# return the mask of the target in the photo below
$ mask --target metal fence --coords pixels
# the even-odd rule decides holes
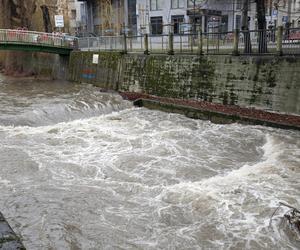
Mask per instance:
[[[139,36],[123,37],[124,41],[126,38],[127,51],[130,52],[135,52],[144,53],[146,51],[145,44],[145,36],[141,36],[141,35]]]
[[[103,36],[99,37],[94,37],[78,38],[78,46],[81,50],[94,51],[120,51],[124,50],[124,40],[123,36]]]
[[[168,34],[154,35],[124,36],[92,37],[82,38],[78,39],[79,49],[93,51],[122,51],[132,53],[139,53],[152,54],[156,53],[181,54],[185,53],[190,54],[218,54],[222,55],[235,54],[255,55],[256,54],[300,54],[300,28],[286,29],[280,27],[277,29],[242,31],[205,33],[200,32],[183,34]]]
[[[283,30],[282,39],[282,45],[283,53],[286,54],[300,54],[300,28],[289,28],[291,29],[287,29]]]
[[[11,43],[26,44],[50,46],[69,48],[73,48],[71,49],[77,48],[77,41],[76,43],[77,38],[70,36],[57,33],[47,33],[30,31],[24,30],[2,29],[0,29],[0,43]]]

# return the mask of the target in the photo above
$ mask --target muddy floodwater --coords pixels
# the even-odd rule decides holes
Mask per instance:
[[[208,121],[194,120],[179,115],[133,107],[131,103],[112,93],[102,93],[95,87],[88,85],[76,85],[68,82],[6,79],[0,78],[0,210],[17,233],[21,235],[24,244],[29,250],[52,249],[179,249],[300,249],[300,238],[282,223],[281,217],[288,209],[280,208],[269,225],[270,217],[281,201],[300,208],[300,132],[275,129],[257,126],[231,125],[216,125]]]

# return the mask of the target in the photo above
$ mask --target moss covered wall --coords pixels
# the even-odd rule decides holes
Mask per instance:
[[[144,93],[166,97],[183,98],[209,101],[219,103],[259,108],[290,113],[300,114],[300,68],[300,58],[282,57],[249,57],[217,56],[201,57],[197,56],[181,55],[170,56],[166,55],[152,55],[148,56],[135,54],[123,55],[116,53],[99,53],[99,65],[92,64],[93,52],[75,52],[71,54],[70,67],[70,80],[92,83],[103,88],[125,91]]]
[[[122,55],[119,53],[95,53],[99,55],[99,60],[98,64],[93,64],[92,61],[94,52],[72,52],[70,57],[69,80],[80,82],[84,82],[93,84],[102,88],[114,90],[118,90],[119,86],[122,64]]]

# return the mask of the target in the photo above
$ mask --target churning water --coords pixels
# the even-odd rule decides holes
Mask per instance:
[[[231,125],[218,125],[205,121],[188,119],[180,115],[170,114],[134,107],[116,94],[100,92],[97,88],[87,85],[76,85],[69,83],[5,79],[0,85],[0,208],[16,232],[21,234],[25,246],[30,249],[298,249],[300,245],[299,238],[281,224],[281,217],[287,210],[279,210],[269,228],[269,219],[280,200],[300,208],[300,133],[255,126]]]

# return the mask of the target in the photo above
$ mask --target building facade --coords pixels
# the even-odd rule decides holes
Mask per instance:
[[[87,22],[88,24],[87,15],[87,6],[86,2],[84,2],[76,0],[68,0],[69,17],[70,21],[70,33],[75,34],[83,33],[83,34],[87,32]]]
[[[86,3],[86,11],[85,25],[87,30],[98,35],[119,35],[123,33],[127,33],[140,35],[147,33],[155,35],[166,34],[170,32],[177,34],[189,32],[196,32],[200,27],[203,32],[224,32],[231,31],[235,29],[241,29],[242,23],[243,0],[76,0],[76,2]],[[300,27],[300,0],[266,0],[266,14],[267,28],[274,28],[280,25],[292,27]],[[256,8],[254,1],[249,0],[248,9],[248,14],[249,30],[257,29]]]
[[[123,33],[130,33],[135,34],[137,29],[137,25],[136,8],[137,4],[136,0],[77,0],[80,2],[86,2],[87,24],[87,31],[94,34],[103,36],[110,35],[119,35]]]

